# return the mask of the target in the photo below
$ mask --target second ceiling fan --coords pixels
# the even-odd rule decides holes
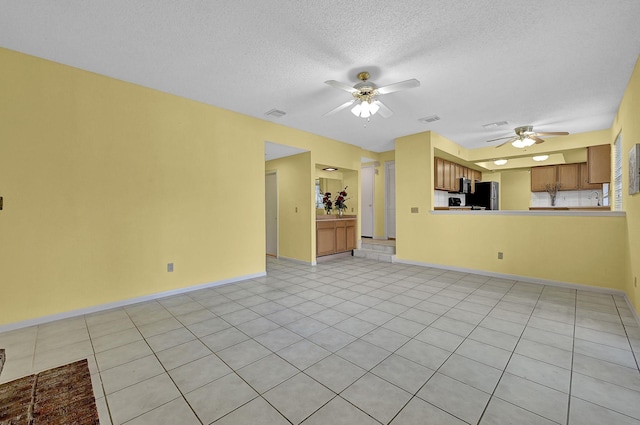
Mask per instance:
[[[545,141],[538,136],[553,136],[568,135],[568,132],[533,132],[533,126],[522,126],[514,129],[516,136],[510,136],[489,140],[487,142],[492,142],[500,140],[509,139],[495,147],[497,148],[509,143],[512,143],[513,146],[517,148],[523,148],[531,146],[534,144],[539,144]]]
[[[357,75],[358,79],[361,81],[353,86],[333,80],[324,81],[325,83],[335,88],[351,93],[354,98],[322,115],[325,116],[330,115],[352,106],[351,112],[358,117],[367,118],[379,112],[385,119],[394,114],[387,106],[378,99],[379,96],[411,88],[418,87],[421,83],[416,79],[412,79],[379,87],[372,82],[368,81],[370,74],[364,70]]]

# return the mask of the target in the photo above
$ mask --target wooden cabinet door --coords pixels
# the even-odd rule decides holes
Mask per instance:
[[[357,248],[356,233],[356,219],[351,221],[347,222],[346,233],[346,251],[352,250]]]
[[[587,161],[588,169],[588,183],[609,183],[611,179],[611,145],[600,145],[598,146],[591,146],[587,148],[588,157]]]
[[[570,190],[578,190],[579,186],[579,164],[576,163],[572,164],[566,164],[558,165],[557,176],[558,180],[561,185],[559,190],[563,191]]]
[[[452,164],[448,161],[444,161],[443,159],[444,177],[444,182],[443,186],[444,190],[452,190],[451,187],[451,166]]]
[[[317,222],[316,245],[316,255],[319,256],[334,254],[335,252],[335,225],[333,221],[327,222],[321,222]]]
[[[335,229],[335,252],[338,253],[347,251],[346,221],[337,221]]]
[[[584,190],[602,190],[602,184],[598,183],[589,183],[588,167],[588,163],[579,163],[580,170],[579,171],[580,185],[579,189]]]
[[[444,160],[440,158],[435,158],[434,177],[434,189],[444,190]]]
[[[538,167],[531,167],[531,192],[542,192],[546,191],[545,185],[549,184],[553,184],[557,181],[557,177],[556,173],[557,167],[555,166],[542,166]]]

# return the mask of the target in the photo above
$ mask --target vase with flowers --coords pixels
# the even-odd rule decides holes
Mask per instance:
[[[545,186],[545,190],[546,190],[550,197],[551,206],[555,206],[557,193],[558,191],[561,187],[562,186],[560,182],[557,182],[552,184],[548,182]]]
[[[325,211],[327,215],[331,214],[331,211],[333,207],[333,203],[331,199],[331,194],[330,192],[326,192],[323,197],[322,203],[323,203]]]
[[[346,201],[351,198],[347,198],[347,193],[346,191],[348,187],[347,185],[343,190],[339,192],[335,199],[334,203],[340,217],[344,216],[344,212],[347,208],[345,201]]]

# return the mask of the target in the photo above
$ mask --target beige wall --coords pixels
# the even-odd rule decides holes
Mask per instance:
[[[634,145],[640,142],[640,61],[638,61],[632,74],[611,130],[610,140],[612,144],[620,132],[622,133],[622,156],[623,208],[626,212],[627,218],[627,228],[624,236],[618,241],[625,246],[625,273],[620,283],[625,289],[637,310],[640,310],[640,268],[640,194],[629,195],[628,191],[629,183],[629,152]]]
[[[4,196],[4,210],[0,212],[0,269],[2,273],[2,296],[0,300],[0,326],[212,282],[265,273],[264,174],[264,141],[270,141],[311,151],[296,164],[300,188],[292,191],[291,198],[280,201],[294,231],[281,238],[294,237],[302,246],[291,257],[311,261],[315,256],[315,211],[313,207],[313,164],[322,163],[358,170],[361,157],[371,154],[359,148],[293,129],[1,48],[0,108],[4,117],[0,130],[0,196]],[[168,262],[174,262],[174,273],[166,272]],[[292,215],[290,206],[299,211]],[[352,196],[360,197],[357,188]]]

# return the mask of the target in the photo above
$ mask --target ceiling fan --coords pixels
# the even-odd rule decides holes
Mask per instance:
[[[325,83],[335,88],[346,91],[352,94],[353,98],[323,115],[324,116],[330,115],[354,105],[351,111],[357,117],[368,118],[378,112],[385,118],[389,117],[394,114],[387,106],[378,99],[379,96],[420,86],[420,81],[413,79],[387,85],[382,87],[378,87],[373,83],[369,81],[370,75],[367,71],[362,71],[357,76],[360,82],[352,86],[333,80],[324,81]]]
[[[495,147],[497,148],[511,142],[513,146],[517,148],[523,148],[531,146],[534,144],[539,144],[545,141],[538,136],[547,136],[554,135],[552,136],[568,135],[568,132],[533,132],[533,126],[522,126],[514,129],[516,136],[510,136],[489,140],[486,142],[495,142],[493,141],[509,139]]]

